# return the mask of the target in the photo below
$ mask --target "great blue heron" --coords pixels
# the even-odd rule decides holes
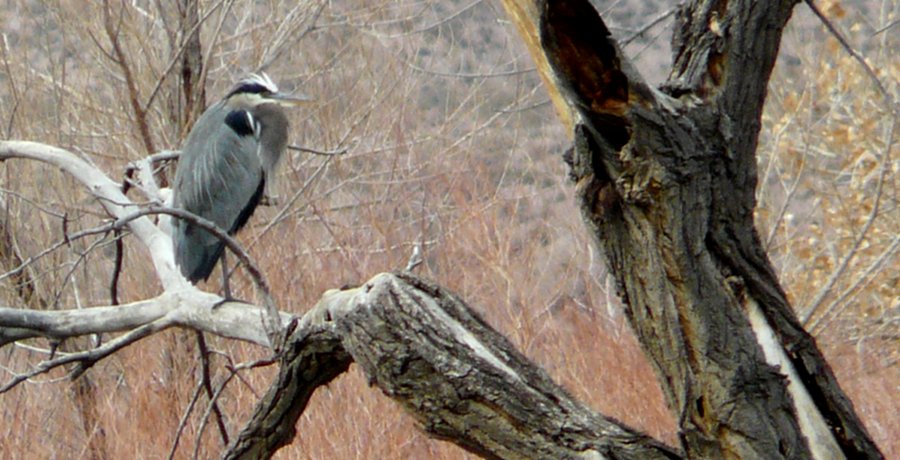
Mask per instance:
[[[291,106],[309,99],[280,93],[277,87],[266,74],[250,76],[239,81],[222,100],[209,107],[195,123],[182,148],[173,188],[174,206],[209,220],[232,235],[245,225],[263,196],[266,182],[273,177],[274,170],[287,145],[288,121],[282,106]],[[210,233],[181,219],[175,219],[172,226],[176,261],[185,277],[193,283],[207,279],[223,253],[224,243]]]

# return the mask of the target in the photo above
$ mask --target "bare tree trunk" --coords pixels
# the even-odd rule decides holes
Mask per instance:
[[[670,407],[678,417],[684,449],[690,458],[881,458],[810,335],[799,324],[759,241],[754,225],[757,139],[767,84],[784,27],[797,1],[690,1],[678,11],[673,42],[676,63],[661,92],[649,87],[629,64],[597,12],[588,0],[506,1],[549,85],[553,86],[564,119],[580,120],[574,128],[575,148],[567,154],[584,216],[615,277],[628,319],[658,373]]]
[[[205,87],[200,79],[203,72],[202,48],[200,38],[200,31],[198,26],[200,18],[198,0],[179,0],[178,6],[180,17],[182,45],[184,49],[181,61],[181,87],[184,100],[184,107],[181,113],[186,117],[181,125],[188,129],[206,106],[206,100]]]
[[[761,245],[753,223],[756,179],[755,154],[766,87],[785,25],[797,1],[693,1],[682,7],[676,18],[674,69],[661,91],[648,86],[627,60],[589,0],[509,1],[504,3],[530,48],[564,119],[573,121],[574,147],[566,155],[585,219],[616,278],[625,313],[658,374],[669,405],[679,420],[683,448],[688,458],[882,458],[810,335],[800,327]],[[407,315],[415,304],[422,311],[401,320],[375,314],[378,308],[354,308],[336,327],[345,348],[382,390],[399,401],[420,420],[425,430],[489,458],[571,458],[589,450],[616,459],[634,455],[609,446],[641,446],[639,457],[675,455],[608,419],[572,408],[579,406],[555,386],[480,323],[447,306],[439,290],[405,279],[414,287],[393,291],[368,305],[391,304],[390,314]],[[417,341],[439,330],[456,340]],[[539,420],[558,427],[548,439]],[[492,365],[491,370],[480,369],[473,361]],[[424,313],[440,304],[442,314]],[[469,337],[481,347],[464,347]],[[641,441],[617,443],[621,436]],[[457,365],[460,356],[469,356],[464,365]]]

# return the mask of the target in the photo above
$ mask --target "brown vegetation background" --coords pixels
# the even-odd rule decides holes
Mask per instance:
[[[208,103],[221,96],[237,77],[262,68],[282,86],[316,97],[314,105],[291,112],[293,143],[320,150],[348,150],[338,157],[289,152],[276,185],[277,204],[259,209],[240,239],[263,268],[282,309],[300,314],[313,305],[324,290],[364,281],[378,272],[402,268],[416,244],[424,251],[421,273],[455,290],[566,388],[595,408],[675,445],[675,423],[664,404],[652,371],[622,317],[600,255],[594,252],[576,212],[561,155],[568,141],[525,50],[498,1],[202,1],[200,26]],[[816,337],[860,415],[888,458],[900,457],[900,260],[899,161],[890,155],[891,120],[883,100],[862,70],[801,4],[786,33],[768,97],[759,151],[758,228],[798,313]],[[173,1],[106,2],[7,0],[0,11],[0,133],[5,138],[45,142],[77,152],[120,180],[127,164],[156,150],[177,149],[190,124],[184,105],[178,53],[183,39]],[[102,362],[87,372],[87,384],[72,384],[62,372],[48,374],[0,396],[0,455],[4,458],[166,458],[195,387],[199,364],[192,334],[168,330]],[[278,458],[339,459],[469,458],[456,446],[428,439],[411,420],[354,370],[316,394],[298,426],[298,438]],[[20,257],[34,257],[68,232],[95,225],[105,216],[75,182],[39,164],[0,163],[0,216]],[[23,308],[79,308],[110,303],[109,285],[115,253],[111,237],[74,242],[38,259],[27,268],[32,293],[5,274],[0,282],[0,303]],[[825,2],[820,5],[868,61],[896,99],[900,68],[897,56],[897,1]],[[671,17],[642,30],[670,8],[667,2],[599,1],[614,32],[652,83],[666,78]],[[273,375],[272,369],[243,372],[220,398],[231,434],[239,429]],[[142,248],[126,237],[121,302],[150,297],[160,290]],[[36,341],[0,349],[0,375],[3,381],[46,356],[47,341]],[[214,383],[224,379],[224,365],[266,356],[259,347],[212,338]],[[175,458],[190,457],[199,434],[203,409],[190,413]],[[199,457],[216,457],[223,445],[211,422],[200,436]],[[251,286],[238,274],[238,297],[252,298]]]

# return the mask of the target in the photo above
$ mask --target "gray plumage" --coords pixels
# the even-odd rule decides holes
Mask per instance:
[[[265,74],[251,76],[238,82],[225,98],[209,107],[195,123],[183,146],[174,182],[174,206],[209,220],[230,234],[234,234],[246,224],[264,194],[267,181],[274,177],[274,171],[287,145],[288,120],[281,106],[304,100],[282,95]],[[212,234],[181,219],[174,219],[173,234],[176,261],[185,277],[192,282],[208,278],[224,250],[224,244]]]

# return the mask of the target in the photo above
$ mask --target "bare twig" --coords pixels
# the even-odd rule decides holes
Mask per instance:
[[[207,395],[210,399],[212,410],[215,415],[219,432],[224,446],[229,445],[229,438],[223,415],[218,405],[213,398],[213,393],[210,374],[210,363],[209,356],[210,354],[203,332],[195,330],[198,347],[199,357],[201,365],[201,376],[200,380]]]
[[[114,231],[115,249],[115,256],[111,280],[110,281],[110,301],[112,305],[119,305],[118,292],[118,285],[123,264],[124,256],[124,247],[121,230]]]
[[[116,338],[97,348],[82,352],[68,354],[40,363],[36,368],[29,372],[16,375],[0,388],[0,394],[5,393],[19,384],[33,377],[47,372],[60,366],[74,362],[89,363],[94,363],[127,346],[137,341],[173,325],[172,321],[168,317],[164,316],[152,322],[139,327],[121,336]]]
[[[412,61],[404,60],[404,64],[415,71],[435,76],[452,78],[469,79],[477,78],[481,79],[494,78],[502,78],[532,73],[536,71],[536,68],[532,67],[521,69],[488,73],[482,73],[474,72],[470,73],[460,72],[447,72],[424,68],[413,63]],[[516,61],[511,61],[507,65],[512,63]]]
[[[196,386],[188,405],[183,413],[176,431],[174,439],[167,458],[169,460],[173,459],[179,443],[182,434],[187,424],[187,421],[197,402],[201,393],[204,388],[204,382],[200,381]]]
[[[56,218],[61,219],[65,218],[65,212],[59,212],[42,205],[38,202],[22,194],[12,190],[0,188],[0,194],[5,194],[11,196],[28,204],[43,213]]]
[[[878,29],[872,33],[873,37],[882,33],[886,31],[900,23],[900,19],[897,19],[893,21]]]
[[[37,254],[21,261],[19,265],[0,275],[0,281],[10,277],[15,278],[32,264],[63,246],[70,245],[72,242],[88,236],[107,233],[118,230],[121,231],[121,227],[117,228],[114,223],[83,230],[75,233],[70,234],[65,232],[61,240],[49,246]]]
[[[180,438],[187,424],[187,421],[197,402],[201,393],[207,384],[200,380],[197,385],[191,399],[180,420],[173,443],[168,456],[168,460],[174,459]],[[234,365],[230,362],[225,366],[229,372],[247,385],[247,383],[240,373],[243,370],[269,366],[276,363],[278,359],[272,358],[268,358],[255,361]],[[215,396],[216,397],[215,393],[209,392],[211,402]],[[230,355],[224,355],[225,359],[231,360]],[[251,388],[251,390],[258,399],[259,395]]]
[[[55,297],[51,304],[55,306],[58,305],[60,299],[66,286],[72,277],[75,271],[86,258],[88,254],[92,252],[103,244],[106,239],[106,235],[103,237],[93,242],[83,251],[75,251],[78,257],[71,264],[71,268],[69,268],[60,284],[59,288]],[[69,243],[73,240],[64,237]]]
[[[212,395],[205,411],[201,419],[200,425],[197,431],[192,458],[197,460],[199,453],[199,449],[203,434],[210,415],[217,406],[217,400],[228,384],[233,379],[237,372],[235,371],[229,373],[229,374]]]
[[[272,35],[272,39],[261,57],[261,62],[255,71],[263,72],[284,54],[287,49],[297,48],[294,45],[316,28],[316,23],[328,3],[320,0],[315,6],[310,3],[299,2],[281,21]],[[309,23],[296,38],[290,39],[303,22]],[[295,26],[298,15],[306,13]]]
[[[810,320],[833,289],[837,281],[844,273],[849,264],[854,258],[879,214],[886,178],[890,170],[894,128],[896,124],[896,117],[888,121],[885,137],[885,146],[881,156],[881,167],[872,204],[872,208],[863,226],[847,252],[832,273],[809,307],[805,308],[800,316],[803,324],[808,327]]]
[[[126,58],[126,54],[122,47],[119,35],[119,28],[123,20],[124,12],[124,4],[120,8],[118,24],[114,24],[108,0],[103,4],[104,28],[113,50],[112,61],[118,65],[123,74],[128,91],[129,101],[135,117],[134,121],[138,129],[147,152],[156,152],[147,118],[147,110],[141,105],[139,92],[136,81],[133,75],[131,66]]]
[[[824,312],[809,324],[808,329],[811,333],[816,333],[828,324],[836,317],[840,314],[849,302],[845,302],[849,296],[871,282],[879,271],[883,268],[885,263],[893,258],[900,247],[900,236],[895,236],[888,248],[873,262],[867,268],[852,285],[845,290],[827,306],[822,309]],[[842,303],[845,307],[839,308]]]
[[[814,3],[813,0],[805,0],[805,2],[811,10],[841,45],[849,55],[859,63],[875,85],[889,107],[890,112],[895,116],[897,111],[896,103],[874,71],[861,54],[852,47],[843,35],[839,32],[835,26],[822,12]]]
[[[620,44],[623,48],[658,24],[665,20],[674,14],[677,8],[670,8],[670,9],[661,13],[655,18],[628,37],[622,40]]]
[[[316,155],[331,156],[343,155],[348,151],[348,147],[343,147],[339,149],[335,150],[327,151],[319,150],[301,146],[295,145],[289,145],[287,148],[291,150],[314,154]]]
[[[325,170],[330,163],[332,157],[330,155],[313,173],[295,193],[291,197],[280,210],[255,237],[249,244],[248,247],[253,247],[262,237],[283,220],[299,198],[304,194],[315,181]]]

